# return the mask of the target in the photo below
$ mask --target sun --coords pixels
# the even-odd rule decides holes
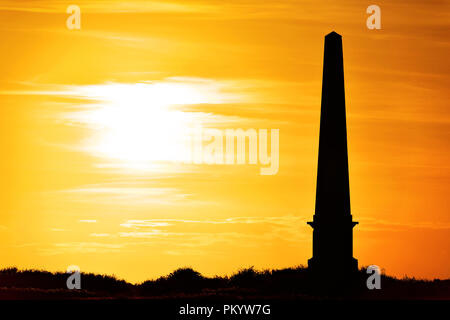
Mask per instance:
[[[188,133],[193,127],[202,125],[210,115],[199,112],[188,112],[181,110],[180,106],[210,103],[223,103],[225,100],[217,84],[201,81],[188,81],[173,80],[169,81],[127,84],[115,83],[77,87],[77,94],[92,101],[83,106],[81,110],[71,114],[71,119],[88,125],[91,134],[83,146],[87,151],[95,155],[116,163],[123,167],[138,169],[153,167],[156,163],[169,162],[182,162],[192,157],[189,145]]]

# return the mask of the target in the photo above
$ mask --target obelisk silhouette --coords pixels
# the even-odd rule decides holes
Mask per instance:
[[[312,222],[307,223],[313,227],[313,256],[308,262],[309,268],[315,271],[330,272],[334,270],[345,272],[357,270],[357,261],[353,256],[353,227],[358,223],[353,221],[350,209],[349,178],[348,167],[346,120],[343,63],[342,37],[334,31],[325,36],[321,111],[318,165],[317,177],[315,214]]]

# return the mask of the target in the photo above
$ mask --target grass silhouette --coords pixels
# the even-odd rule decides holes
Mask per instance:
[[[366,283],[368,275],[365,268],[360,269],[351,281],[338,281],[336,286],[325,290],[316,277],[311,274],[307,268],[301,266],[292,268],[257,271],[252,267],[239,270],[230,276],[224,276],[206,277],[189,267],[179,268],[166,276],[136,284],[132,284],[112,276],[87,273],[81,273],[81,290],[70,290],[66,288],[67,273],[59,272],[54,273],[40,270],[19,270],[15,268],[7,268],[0,270],[0,299],[66,299],[155,298],[159,299],[178,298],[202,298],[211,299],[234,298],[306,299],[331,299],[336,298],[371,299],[450,299],[450,279],[442,280],[423,280],[412,278],[398,279],[390,276],[382,275],[381,284],[381,290],[367,290]]]

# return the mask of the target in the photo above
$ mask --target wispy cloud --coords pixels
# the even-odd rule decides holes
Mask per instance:
[[[39,248],[38,251],[43,255],[53,255],[69,253],[96,253],[117,252],[124,247],[124,244],[101,243],[97,242],[68,242],[66,243],[54,243],[51,247],[43,248]]]
[[[189,4],[172,1],[153,1],[135,0],[127,1],[101,0],[77,0],[76,3],[85,13],[168,13],[184,13],[207,12],[215,12],[215,7],[210,5],[194,3]],[[30,1],[23,1],[21,2],[14,0],[1,1],[0,10],[17,11],[44,13],[60,13],[65,14],[68,4],[42,0]]]
[[[360,224],[358,228],[365,231],[410,231],[414,229],[440,230],[446,230],[450,231],[450,224],[446,223],[426,222],[428,221],[411,223],[405,222],[398,222],[379,219],[371,218],[360,218]]]
[[[124,223],[121,224],[121,226],[129,228],[136,228],[162,226],[168,226],[174,223],[204,224],[211,224],[215,225],[226,224],[261,224],[266,223],[282,225],[289,225],[293,223],[303,221],[304,219],[294,216],[282,216],[278,217],[236,217],[223,219],[207,220],[209,219],[203,220],[175,219],[162,219],[140,220],[128,220]]]
[[[200,220],[176,219],[128,220],[119,226],[129,229],[133,229],[136,231],[119,232],[119,236],[125,238],[142,238],[160,240],[173,241],[177,239],[184,239],[181,246],[187,246],[210,245],[217,242],[244,243],[243,245],[255,245],[255,241],[260,241],[264,239],[281,239],[284,241],[303,241],[307,239],[308,235],[299,232],[299,226],[306,225],[304,219],[294,216],[283,216],[279,217],[236,217],[224,219],[210,219]]]
[[[118,186],[114,187],[108,186],[86,186],[83,187],[59,191],[57,192],[68,195],[70,201],[93,203],[106,203],[111,204],[132,206],[153,205],[178,205],[182,204],[186,205],[190,203],[189,195],[176,188],[141,187],[127,186]],[[80,222],[89,223],[93,223],[97,220],[80,220]]]
[[[152,221],[146,220],[129,220],[124,223],[120,224],[120,226],[130,228],[149,227],[154,227],[167,226],[171,225],[167,222]]]
[[[80,223],[95,223],[98,221],[96,220],[79,220]]]
[[[90,236],[93,237],[108,237],[111,235],[108,233],[91,233]]]

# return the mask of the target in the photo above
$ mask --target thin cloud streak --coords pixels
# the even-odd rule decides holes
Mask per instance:
[[[77,0],[76,4],[82,9],[82,13],[163,13],[204,13],[216,11],[214,6],[197,4],[183,4],[175,2],[151,1],[111,1],[103,0],[99,1],[91,0]],[[64,4],[56,4],[55,1],[33,1],[32,5],[29,1],[22,3],[14,0],[12,1],[3,1],[0,10],[7,11],[12,11],[38,13],[51,13],[66,14],[66,9],[68,5]]]

